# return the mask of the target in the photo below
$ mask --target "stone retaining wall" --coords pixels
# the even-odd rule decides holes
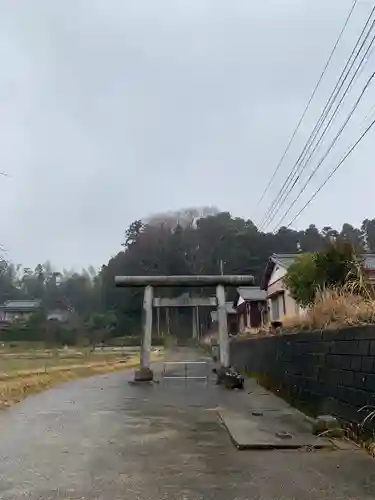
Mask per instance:
[[[261,383],[295,404],[315,414],[330,413],[349,421],[358,421],[363,419],[363,415],[358,413],[358,409],[365,405],[375,405],[375,326],[350,328],[334,331],[301,333],[239,340],[232,340],[230,346],[230,355],[231,365],[240,371],[245,371],[257,377]]]

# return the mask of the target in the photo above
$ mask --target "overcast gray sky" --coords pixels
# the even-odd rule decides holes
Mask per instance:
[[[255,204],[270,177],[306,103],[350,8],[350,0],[0,0],[0,167],[10,178],[0,178],[1,240],[12,260],[31,266],[49,259],[57,266],[76,267],[105,263],[120,247],[124,230],[133,219],[186,206],[213,205],[239,216],[253,217]],[[339,226],[345,221],[358,225],[364,217],[375,218],[374,133],[342,168],[316,200],[295,223],[296,228],[310,224]],[[286,162],[254,219],[258,223],[291,167],[348,56],[374,1],[360,0],[336,57]],[[375,89],[370,89],[357,120],[325,168],[304,195],[304,203],[361,129],[357,126],[375,103]],[[363,72],[364,80],[375,69],[375,56]]]

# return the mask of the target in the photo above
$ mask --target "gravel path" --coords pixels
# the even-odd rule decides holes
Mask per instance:
[[[298,500],[369,500],[375,498],[375,462],[362,451],[327,451],[323,452],[279,451],[239,451],[234,448],[225,430],[219,423],[215,409],[225,396],[221,388],[211,384],[207,387],[200,381],[184,383],[178,380],[143,387],[127,384],[133,374],[126,371],[72,382],[28,398],[13,408],[0,413],[0,499],[9,500],[27,499],[32,500],[78,499],[125,500],[201,499],[211,500]],[[178,352],[175,359],[197,356],[187,349]]]

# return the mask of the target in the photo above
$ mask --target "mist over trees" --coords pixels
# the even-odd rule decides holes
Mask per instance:
[[[207,274],[218,274],[222,265],[225,274],[252,274],[255,278],[255,284],[259,283],[269,256],[273,253],[313,252],[322,249],[328,241],[346,241],[351,243],[357,252],[375,252],[375,219],[365,219],[358,229],[345,222],[340,230],[326,226],[320,230],[312,224],[304,230],[297,231],[283,227],[276,234],[260,232],[252,221],[233,216],[228,212],[221,212],[213,207],[200,207],[155,215],[143,220],[133,221],[125,231],[121,240],[121,228],[119,228],[119,252],[97,271],[92,267],[76,272],[55,269],[51,263],[38,264],[34,270],[4,261],[0,262],[0,302],[11,299],[40,299],[46,310],[67,309],[73,312],[92,329],[99,324],[101,329],[106,316],[111,318],[111,335],[127,335],[139,332],[142,297],[142,289],[118,289],[114,287],[114,276],[119,275]],[[179,294],[183,289],[160,291],[171,296]]]

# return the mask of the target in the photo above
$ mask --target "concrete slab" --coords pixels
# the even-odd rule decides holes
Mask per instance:
[[[228,431],[232,440],[237,448],[241,450],[250,449],[296,449],[305,447],[309,447],[317,449],[326,448],[333,448],[332,444],[329,440],[313,436],[306,423],[300,416],[295,414],[291,411],[285,412],[281,410],[263,411],[262,415],[257,416],[250,413],[239,412],[225,408],[219,408],[218,414],[222,422]]]

